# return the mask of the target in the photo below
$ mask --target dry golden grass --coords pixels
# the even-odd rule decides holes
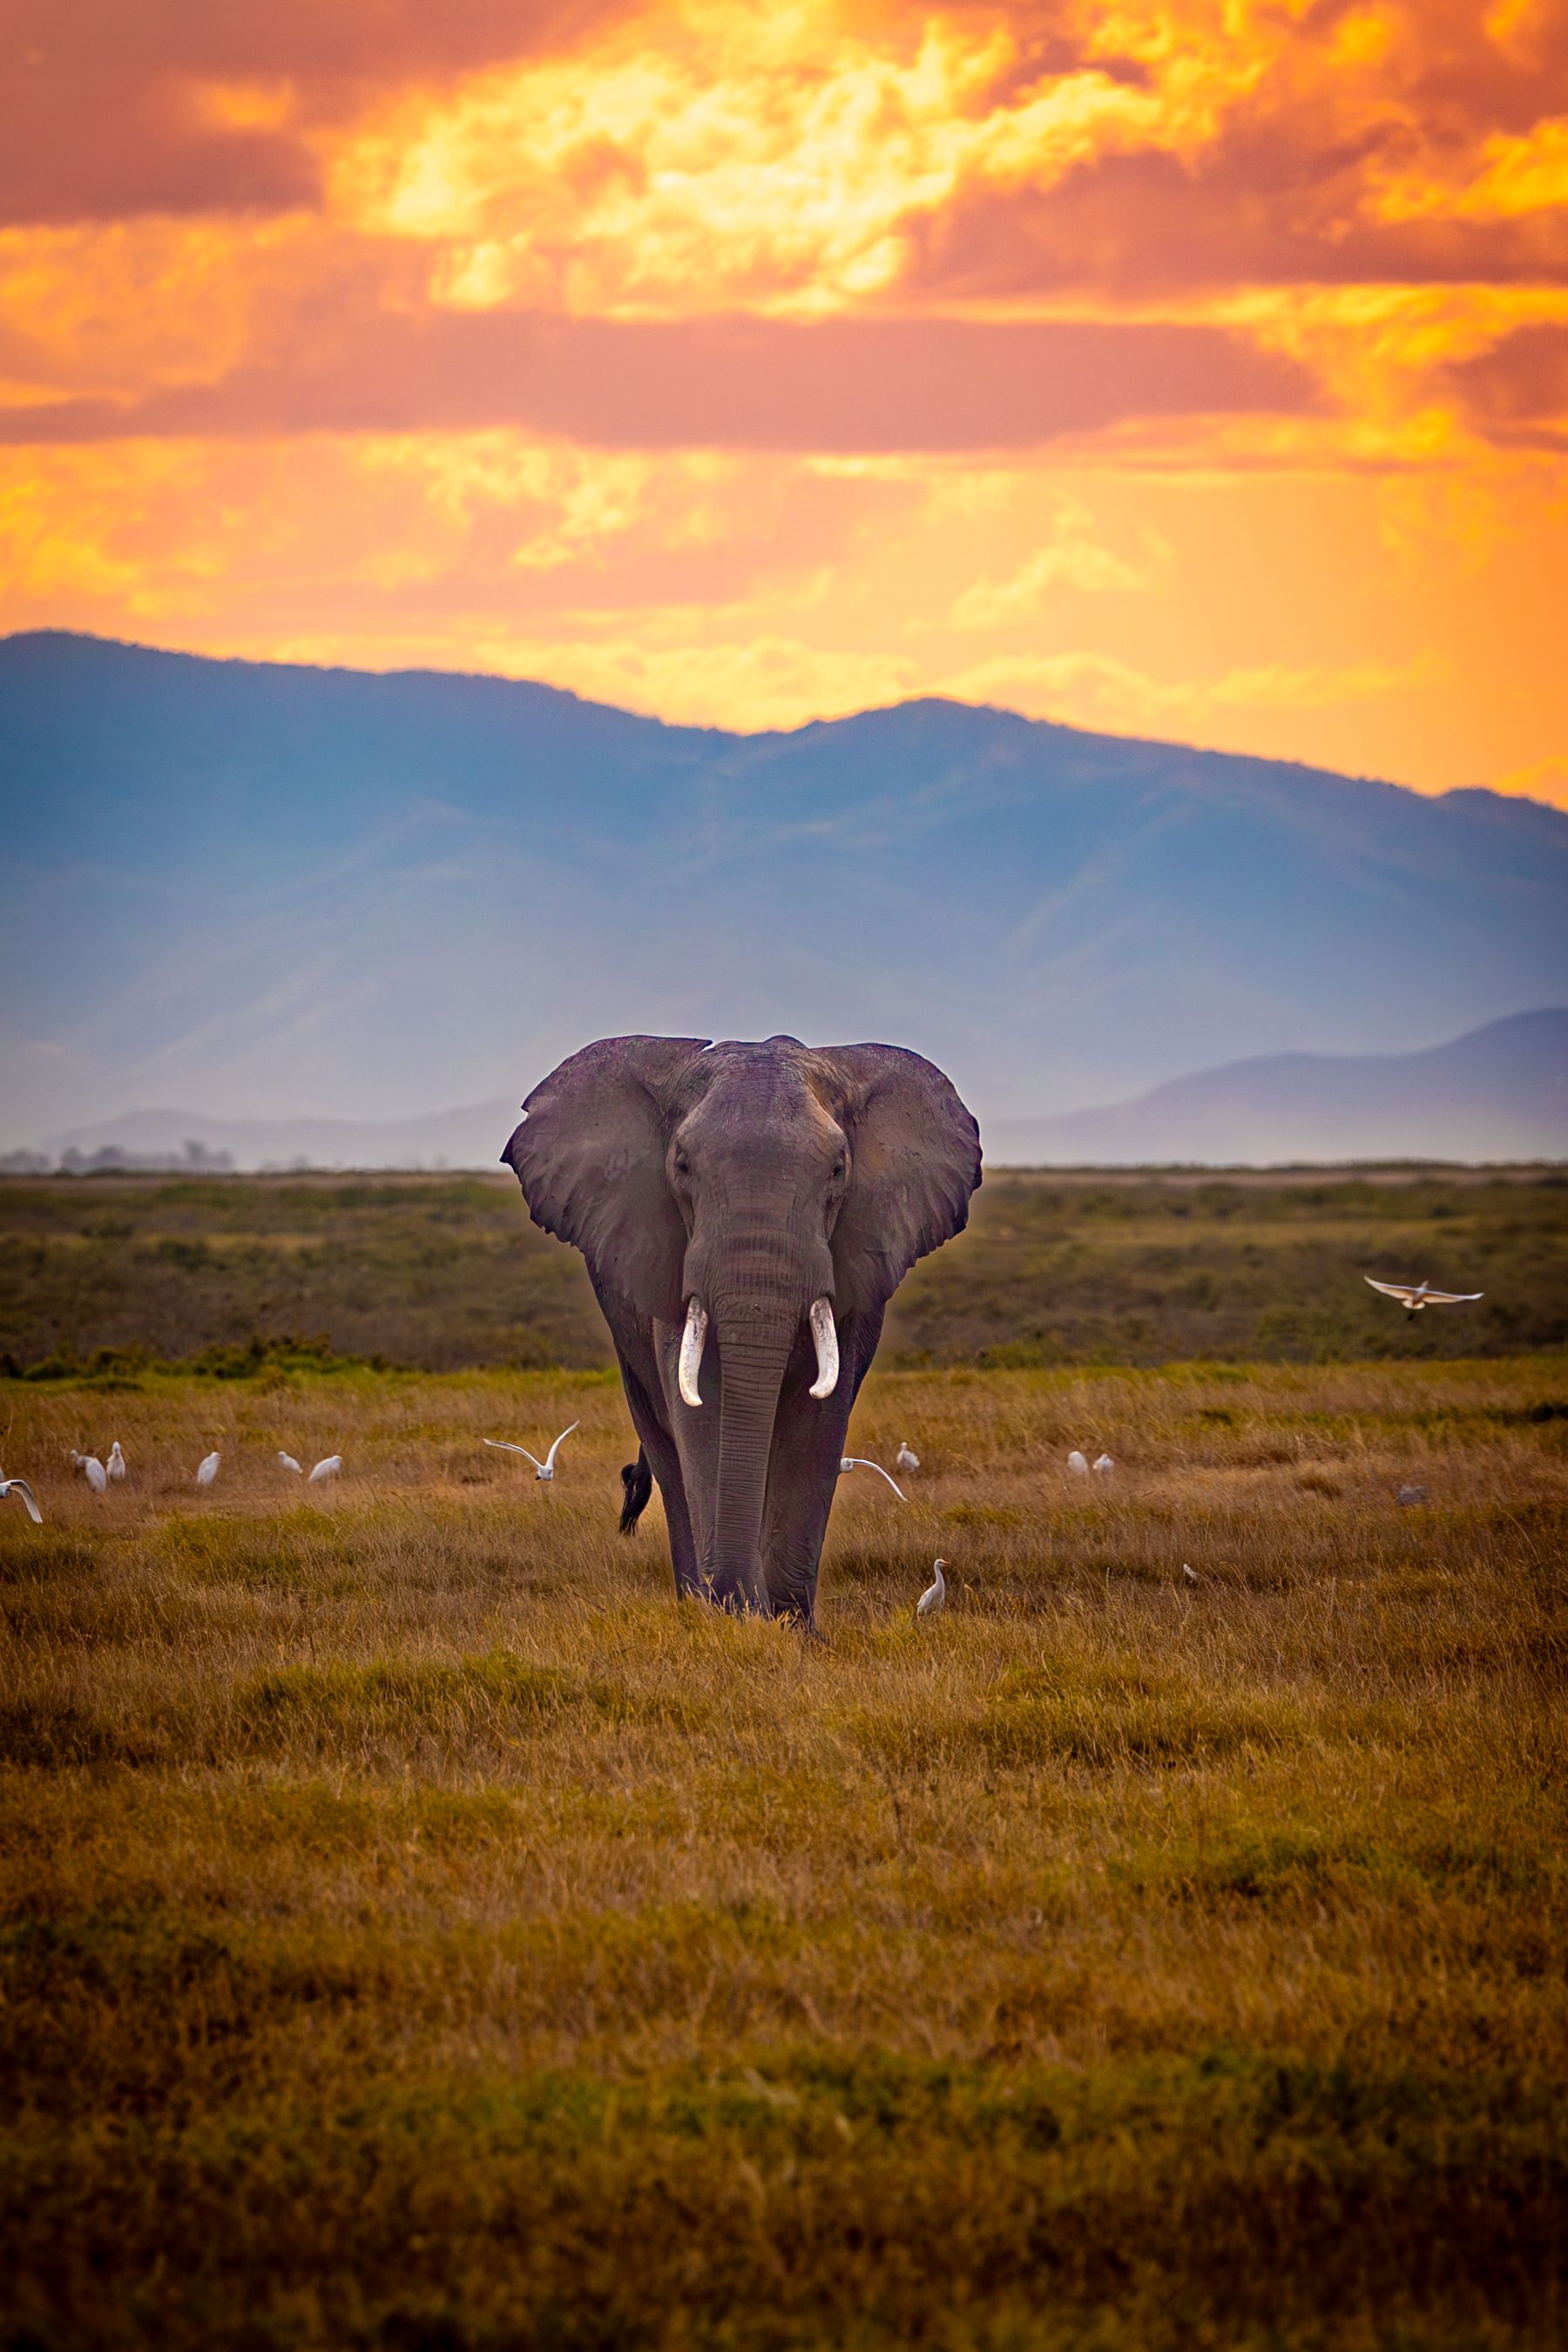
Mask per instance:
[[[1567,2188],[1563,1543],[1568,1454],[1561,1359],[1463,1364],[1082,1374],[892,1374],[872,1381],[856,1414],[855,1447],[887,1460],[904,1436],[924,1458],[906,1509],[863,1473],[842,1482],[824,1579],[821,1641],[675,1605],[655,1508],[634,1542],[614,1535],[627,1427],[617,1389],[595,1375],[336,1376],[217,1383],[149,1377],[132,1392],[11,1384],[0,1399],[4,1468],[37,1475],[48,1525],[2,1516],[5,2213],[0,2267],[12,2347],[1510,2347],[1561,2338],[1561,2226]],[[97,1499],[64,1468],[67,1449],[121,1437],[133,1480]],[[553,1489],[479,1439],[547,1436],[580,1414]],[[949,1612],[917,1626],[910,1607],[938,1551],[952,1564]],[[307,1494],[275,1464],[342,1451],[343,1481]],[[1118,1457],[1110,1482],[1068,1479],[1070,1445]],[[211,1445],[225,1458],[210,1495],[190,1482]]]

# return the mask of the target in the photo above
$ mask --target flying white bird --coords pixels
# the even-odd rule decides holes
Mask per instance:
[[[1089,1467],[1087,1457],[1080,1450],[1073,1449],[1067,1457],[1067,1466],[1069,1472],[1075,1475],[1087,1475]]]
[[[1368,1276],[1363,1278],[1376,1291],[1394,1298],[1404,1306],[1408,1315],[1413,1316],[1430,1304],[1472,1303],[1486,1294],[1452,1294],[1433,1288],[1426,1280],[1417,1286],[1385,1283]]]
[[[73,1453],[70,1457],[73,1465],[80,1469],[92,1491],[100,1496],[106,1491],[108,1476],[103,1465],[97,1457]]]
[[[1091,1465],[1092,1471],[1099,1474],[1110,1473],[1114,1467],[1113,1457],[1103,1452]]]
[[[895,1456],[895,1464],[898,1468],[906,1472],[911,1472],[920,1469],[920,1458],[910,1446],[907,1441],[902,1441]]]
[[[1201,1580],[1189,1563],[1184,1561],[1182,1572],[1184,1580],[1187,1583],[1194,1585]]]
[[[303,1475],[301,1463],[286,1451],[279,1450],[277,1458],[281,1466],[296,1475]]]
[[[20,1496],[28,1513],[35,1524],[43,1525],[43,1517],[29,1483],[22,1478],[0,1479],[0,1500],[15,1493]]]
[[[554,1479],[556,1456],[563,1441],[580,1426],[580,1423],[574,1423],[554,1439],[542,1464],[526,1447],[505,1441],[484,1440],[487,1445],[521,1454],[534,1465],[537,1480],[549,1481]]]
[[[874,1462],[863,1457],[842,1457],[839,1464],[840,1475],[858,1467],[866,1467],[873,1470],[885,1480],[900,1501],[907,1500],[898,1484],[885,1469]]]
[[[110,1454],[106,1467],[109,1479],[116,1482],[124,1480],[128,1474],[128,1465],[119,1440],[112,1443]]]
[[[921,1617],[940,1612],[945,1606],[946,1586],[943,1572],[945,1561],[939,1558],[934,1561],[934,1580],[921,1594],[916,1603],[916,1616]]]
[[[215,1450],[204,1457],[195,1474],[195,1483],[202,1487],[210,1486],[216,1477],[222,1454]]]
[[[342,1457],[338,1454],[318,1461],[310,1474],[306,1483],[320,1483],[335,1477],[340,1474],[342,1465]]]

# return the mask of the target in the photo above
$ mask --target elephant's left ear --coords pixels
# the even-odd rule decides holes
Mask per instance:
[[[501,1157],[515,1169],[534,1223],[584,1253],[600,1299],[610,1292],[631,1303],[643,1315],[679,1319],[682,1311],[681,1271],[687,1234],[665,1173],[665,1136],[670,1099],[707,1040],[637,1035],[598,1041],[567,1059],[526,1097],[523,1118]]]
[[[835,1075],[838,1114],[849,1132],[853,1167],[850,1186],[832,1236],[839,1312],[881,1307],[914,1263],[964,1229],[970,1197],[982,1181],[978,1126],[949,1080],[936,1066],[913,1052],[880,1044],[825,1049],[816,1057]]]

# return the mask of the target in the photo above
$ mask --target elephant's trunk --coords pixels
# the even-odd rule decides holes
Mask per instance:
[[[784,1376],[804,1312],[795,1283],[785,1291],[775,1272],[773,1279],[743,1294],[715,1300],[713,1308],[722,1381],[717,1489],[710,1574],[713,1599],[725,1607],[766,1613],[770,1607],[761,1557],[761,1535],[775,1417]]]

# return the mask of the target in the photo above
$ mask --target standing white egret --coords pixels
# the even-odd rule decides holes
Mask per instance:
[[[216,1450],[206,1454],[200,1464],[195,1474],[195,1483],[204,1488],[211,1486],[216,1479],[221,1459],[221,1454]]]
[[[279,1450],[277,1457],[279,1465],[293,1475],[303,1475],[302,1465],[300,1461],[286,1451]]]
[[[506,1441],[484,1440],[485,1444],[521,1454],[534,1465],[537,1480],[552,1481],[555,1476],[555,1464],[558,1452],[563,1441],[580,1426],[580,1423],[574,1423],[554,1439],[542,1464],[527,1447]]]
[[[842,1457],[839,1465],[840,1475],[858,1467],[865,1467],[875,1471],[891,1488],[900,1501],[908,1501],[897,1483],[886,1470],[871,1460],[862,1457]]]
[[[1200,1580],[1197,1574],[1189,1563],[1184,1561],[1182,1570],[1184,1580],[1189,1584],[1195,1585]]]
[[[100,1496],[106,1491],[108,1476],[103,1465],[97,1457],[72,1454],[72,1461],[81,1471],[92,1491]]]
[[[1073,1449],[1067,1457],[1067,1466],[1069,1472],[1075,1475],[1088,1475],[1089,1465],[1086,1456],[1080,1450]]]
[[[944,1608],[946,1598],[946,1586],[943,1572],[946,1561],[939,1557],[934,1563],[934,1580],[921,1594],[916,1603],[916,1616],[921,1617],[935,1613]]]
[[[340,1454],[322,1458],[315,1465],[310,1474],[306,1483],[315,1484],[335,1478],[342,1470],[342,1459]]]
[[[106,1467],[109,1479],[117,1482],[124,1480],[128,1474],[128,1465],[122,1452],[121,1444],[118,1440],[113,1442]]]
[[[1417,1286],[1383,1282],[1369,1276],[1363,1277],[1375,1290],[1394,1299],[1404,1306],[1411,1318],[1430,1304],[1474,1303],[1486,1294],[1452,1294],[1433,1288],[1425,1279]]]
[[[907,1441],[902,1441],[895,1456],[895,1466],[905,1472],[917,1471],[921,1466],[920,1458],[910,1446]]]
[[[43,1525],[43,1517],[30,1485],[26,1479],[14,1477],[9,1479],[0,1478],[0,1500],[15,1493],[19,1495],[32,1520],[38,1525]]]
[[[1115,1467],[1113,1458],[1107,1453],[1103,1453],[1094,1460],[1091,1465],[1092,1472],[1102,1475],[1110,1473]]]

